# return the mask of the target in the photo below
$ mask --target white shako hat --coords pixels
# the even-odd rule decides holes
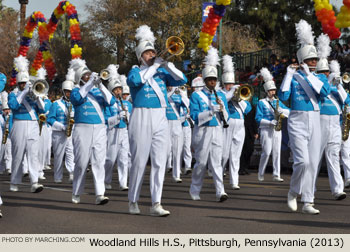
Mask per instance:
[[[23,82],[28,82],[29,80],[29,74],[28,72],[29,62],[24,56],[20,55],[14,59],[14,63],[16,70],[18,73],[16,77],[16,83]]]
[[[329,71],[328,58],[330,54],[332,49],[329,45],[330,44],[330,40],[329,36],[325,34],[321,34],[317,39],[317,48],[319,60],[317,63],[316,68],[316,72],[327,71]]]
[[[220,62],[217,49],[213,47],[211,47],[209,48],[207,56],[205,56],[204,62],[205,66],[203,70],[202,71],[203,80],[205,81],[206,78],[211,77],[218,78],[218,75],[217,66],[220,65],[219,60]]]
[[[235,71],[233,62],[232,61],[232,57],[228,55],[226,55],[222,57],[223,69],[222,82],[225,86],[225,84],[234,84],[235,82],[235,76],[234,71]]]
[[[273,81],[273,77],[269,70],[267,68],[263,67],[260,71],[261,76],[262,76],[265,83],[264,84],[264,89],[266,93],[270,90],[275,89],[276,89],[275,82]]]
[[[152,31],[150,27],[146,25],[143,25],[138,28],[137,27],[135,38],[140,41],[139,42],[138,46],[136,48],[136,55],[139,62],[141,59],[142,53],[148,50],[154,50],[152,51],[156,52],[154,45],[155,40],[156,40]]]
[[[330,71],[330,75],[329,73],[328,79],[329,83],[331,83],[333,82],[335,78],[339,78],[341,81],[340,75],[341,77],[341,71],[339,62],[336,60],[332,60],[329,65]],[[341,82],[342,84],[342,81]]]
[[[107,87],[110,92],[112,92],[115,88],[120,87],[121,87],[121,83],[119,77],[120,77],[118,72],[119,66],[120,65],[111,64],[106,68],[109,72],[110,74],[110,78],[109,76]]]
[[[199,77],[194,78],[191,83],[191,87],[194,88],[204,87],[205,85],[205,84],[202,77],[201,76],[197,76]]]
[[[72,90],[74,87],[75,71],[71,68],[69,68],[67,73],[66,75],[66,79],[62,84],[62,90]]]
[[[130,90],[129,86],[125,85],[124,86],[123,84],[122,89],[123,87],[122,94],[130,94]]]
[[[84,60],[77,58],[70,61],[70,67],[68,68],[72,68],[75,72],[75,77],[74,79],[76,84],[79,85],[82,77],[85,73],[91,72],[86,65],[86,64],[85,60]]]
[[[304,20],[302,19],[295,25],[296,27],[297,39],[300,46],[300,48],[297,52],[297,56],[299,64],[303,63],[305,59],[318,58],[317,51],[314,45],[314,38],[312,29],[311,25]]]

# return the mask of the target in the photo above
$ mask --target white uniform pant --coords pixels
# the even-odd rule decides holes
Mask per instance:
[[[230,184],[233,185],[239,185],[239,176],[238,174],[240,166],[240,158],[242,151],[243,146],[245,137],[245,133],[244,120],[242,119],[232,119],[232,118],[228,121],[229,127],[223,130],[223,150],[222,167],[224,168],[229,160],[229,164]]]
[[[129,130],[130,149],[132,162],[129,179],[129,188],[128,197],[130,202],[138,202],[144,174],[149,155],[151,158],[150,188],[152,203],[161,202],[161,200],[168,150],[168,142],[169,138],[168,121],[166,117],[166,112],[165,108],[134,108],[133,112],[130,119]]]
[[[183,134],[182,125],[180,120],[169,120],[169,140],[170,145],[168,145],[170,148],[170,152],[168,155],[168,167],[172,167],[172,174],[173,178],[180,178],[181,168],[181,154],[183,146]]]
[[[12,152],[13,158],[12,163],[11,184],[21,184],[22,180],[23,171],[22,164],[25,154],[26,154],[28,164],[28,168],[30,180],[32,184],[38,182],[39,170],[38,149],[39,151],[39,127],[37,121],[18,120],[14,120],[12,129],[10,134],[11,138],[12,148]]]
[[[65,166],[67,170],[69,173],[73,173],[74,169],[74,157],[72,137],[67,138],[64,131],[53,131],[52,134],[52,143],[54,158],[54,180],[62,180],[63,176],[63,160],[65,157]]]
[[[81,195],[84,191],[86,171],[90,160],[94,180],[95,190],[95,195],[104,195],[105,191],[104,178],[105,180],[105,172],[104,168],[106,157],[107,138],[106,133],[106,126],[103,124],[85,124],[79,123],[75,125],[73,136],[74,156],[75,169],[74,167],[73,192],[74,195]]]
[[[273,176],[280,177],[280,160],[282,135],[281,131],[277,131],[272,127],[262,127],[264,128],[260,128],[260,140],[262,148],[262,150],[259,165],[259,175],[262,176],[265,174],[265,171],[269,158],[272,152],[273,173]]]
[[[321,158],[324,151],[327,164],[327,166],[329,181],[332,194],[343,192],[344,188],[344,184],[340,169],[339,156],[341,144],[341,133],[340,120],[339,115],[320,115],[321,123]],[[320,161],[318,173],[321,167],[322,158]]]
[[[345,181],[350,179],[350,136],[346,141],[342,141],[341,150],[341,160],[343,167],[344,173],[344,177]]]
[[[223,169],[221,165],[222,158],[223,136],[223,131],[221,125],[213,127],[207,127],[205,126],[199,127],[195,124],[193,135],[193,145],[195,153],[195,157],[196,161],[192,174],[192,181],[190,189],[190,193],[193,195],[199,195],[202,187],[203,181],[206,171],[207,163],[208,167],[212,172],[214,183],[216,190],[216,196],[219,197],[224,193],[223,176]]]
[[[42,128],[41,136],[39,136],[39,153],[40,173],[42,173],[47,159],[48,152],[49,138],[50,138],[49,133],[50,135],[49,129],[45,123]]]
[[[12,163],[12,156],[11,147],[12,149],[11,139],[8,137],[6,144],[5,151],[4,160],[5,158],[5,165],[7,170],[11,171]]]
[[[320,115],[319,111],[291,111],[288,121],[288,129],[290,142],[290,146],[293,156],[293,173],[291,177],[290,188],[290,192],[294,193],[301,194],[301,202],[313,203],[314,199],[315,187],[314,187],[317,174],[318,166],[320,159],[320,150],[321,140],[320,136],[321,132],[320,125]]]
[[[118,174],[119,183],[120,187],[127,187],[127,182],[129,167],[129,146],[128,131],[126,127],[124,128],[114,128],[107,131],[108,140],[107,141],[107,153],[105,167],[105,184],[111,184],[112,182],[113,169],[116,163],[117,164]]]
[[[52,128],[49,124],[48,126],[48,134],[47,139],[48,141],[46,146],[47,148],[45,160],[45,165],[50,165],[51,163],[51,155],[52,139]]]
[[[191,143],[192,135],[192,131],[190,126],[185,126],[187,127],[183,127],[183,152],[182,152],[185,168],[187,169],[191,168],[192,160]]]

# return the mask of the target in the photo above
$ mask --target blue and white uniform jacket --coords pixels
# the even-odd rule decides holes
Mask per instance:
[[[342,108],[344,104],[349,104],[350,100],[349,96],[341,85],[338,86],[338,88],[334,85],[330,85],[330,91],[331,91],[329,95],[321,98],[321,107],[320,114],[323,115],[340,115],[342,112]]]
[[[94,87],[86,93],[85,89],[79,88],[77,87],[72,90],[70,99],[73,105],[75,110],[74,117],[75,123],[94,124],[104,124],[105,120],[104,116],[106,108],[115,103],[115,99],[112,99],[112,95],[106,90],[102,91],[98,88]]]
[[[106,122],[105,122],[109,129],[116,128],[126,128],[127,126],[124,118],[120,118],[120,113],[122,109],[120,101],[113,96],[114,101],[116,102],[111,106],[107,107],[105,111],[105,118]],[[125,100],[122,100],[124,108],[127,108],[128,112],[128,118],[130,118],[130,114],[132,113],[132,105],[129,101]]]
[[[8,97],[8,105],[10,109],[11,109],[13,114],[13,118],[16,120],[26,120],[37,121],[38,119],[38,114],[40,114],[45,113],[44,108],[44,103],[41,99],[41,103],[39,100],[35,101],[32,99],[27,95],[23,98],[23,100],[19,102],[17,98],[21,94],[21,90],[17,92],[11,92]]]
[[[175,94],[174,92],[170,92],[168,95],[168,105],[166,111],[166,116],[168,120],[181,120],[182,123],[185,119],[182,115],[181,112],[185,107],[184,103],[182,102],[182,98],[180,94]]]
[[[260,126],[260,128],[269,127],[271,126],[271,121],[275,119],[275,115],[274,115],[276,108],[277,103],[277,99],[269,99],[268,97],[263,99],[259,100],[256,111],[255,119]],[[283,113],[284,116],[287,117],[289,116],[290,109],[286,106],[280,101],[279,102],[279,113]]]
[[[60,131],[65,130],[65,128],[68,124],[67,120],[69,108],[71,104],[70,102],[65,100],[66,99],[61,98],[61,99],[55,101],[51,105],[47,119],[48,124],[52,126],[52,130],[56,131]],[[74,107],[72,107],[71,119],[72,118],[74,118]]]
[[[187,82],[187,78],[182,72],[175,68],[173,64],[168,62],[164,67],[160,67],[158,68],[154,65],[148,67],[148,66],[141,65],[140,67],[134,66],[128,74],[127,83],[130,87],[130,91],[133,102],[133,106],[136,108],[166,108],[168,105],[167,93],[166,86],[179,86],[183,85]]]
[[[212,109],[212,105],[219,105],[216,100],[215,95],[205,87],[202,90],[192,93],[190,100],[190,114],[196,125],[201,126],[213,126],[213,127],[221,125],[222,122],[219,122],[220,119],[216,112],[215,114]],[[217,91],[217,95],[224,105],[224,109],[223,113],[227,121],[228,118],[228,106],[225,95],[222,91]]]
[[[319,74],[311,73],[308,78],[303,71],[299,70],[293,75],[286,74],[280,89],[278,93],[278,96],[281,101],[285,101],[291,98],[291,110],[302,111],[319,111],[321,106],[321,97],[326,97],[330,92],[330,86],[326,77],[324,74]]]

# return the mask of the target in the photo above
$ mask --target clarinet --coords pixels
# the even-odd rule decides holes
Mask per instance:
[[[123,101],[120,95],[118,95],[118,98],[121,104],[121,107],[123,111],[127,112],[127,110],[124,106]],[[128,120],[127,115],[124,119],[127,126],[129,125],[129,124]]]
[[[223,122],[223,128],[228,128],[229,126],[224,116],[222,105],[221,108],[219,112],[218,113],[219,116],[221,121]],[[214,87],[213,91],[216,99],[216,101],[219,105],[221,104],[220,101],[220,100]]]

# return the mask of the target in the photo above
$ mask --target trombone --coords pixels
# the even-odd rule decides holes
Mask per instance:
[[[176,36],[170,36],[166,41],[166,48],[157,55],[156,57],[164,57],[167,53],[171,54],[166,58],[166,62],[167,61],[174,56],[176,56],[181,55],[184,51],[185,46],[184,43],[180,37]]]

